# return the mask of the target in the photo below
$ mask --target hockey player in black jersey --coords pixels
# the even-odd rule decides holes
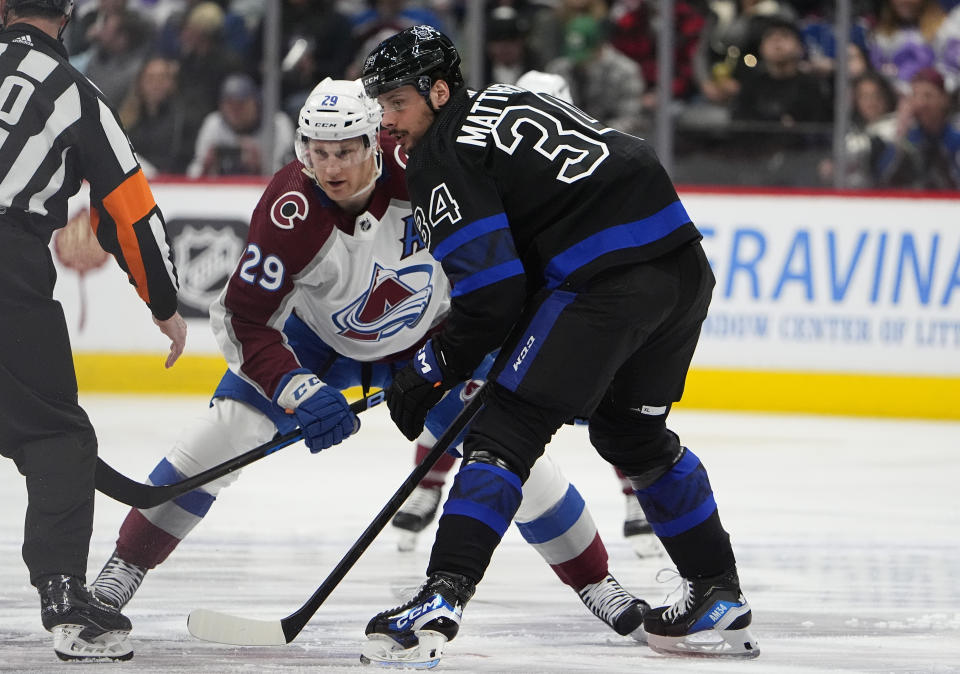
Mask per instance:
[[[457,50],[446,36],[427,26],[414,26],[383,41],[364,61],[363,87],[383,105],[383,125],[409,155],[407,179],[417,230],[452,282],[452,308],[445,325],[394,378],[386,396],[393,420],[410,440],[422,431],[425,414],[452,386],[465,379],[488,351],[500,350],[490,375],[488,399],[465,438],[465,456],[445,503],[424,583],[416,598],[369,621],[363,660],[388,664],[436,665],[445,642],[457,635],[461,615],[515,511],[529,469],[557,429],[571,417],[587,417],[591,442],[602,457],[628,475],[644,512],[685,582],[679,602],[650,611],[643,622],[651,648],[668,653],[751,657],[760,653],[749,629],[752,612],[740,590],[733,550],[721,523],[704,465],[665,425],[672,404],[679,400],[715,282],[695,228],[665,171],[647,142],[607,127],[556,98],[497,83],[477,92],[465,88]]]

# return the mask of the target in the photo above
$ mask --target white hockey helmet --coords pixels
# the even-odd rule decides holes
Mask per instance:
[[[379,153],[377,137],[382,116],[382,109],[377,101],[366,96],[359,80],[334,80],[328,77],[319,83],[309,95],[298,116],[298,131],[295,141],[296,157],[309,169],[308,140],[336,141],[359,137],[364,139],[365,146]]]
[[[561,75],[543,72],[535,70],[531,70],[520,76],[516,83],[516,86],[538,93],[545,93],[568,103],[573,103],[569,87],[566,81]]]

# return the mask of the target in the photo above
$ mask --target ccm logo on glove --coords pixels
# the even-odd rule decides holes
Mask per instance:
[[[281,379],[274,402],[287,413],[295,415],[304,435],[305,442],[313,454],[341,442],[359,429],[360,422],[339,390],[325,384],[309,370],[298,369],[290,372]]]

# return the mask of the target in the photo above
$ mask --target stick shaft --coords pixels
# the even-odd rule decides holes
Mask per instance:
[[[295,638],[334,589],[358,560],[422,480],[470,422],[482,406],[486,392],[486,385],[480,387],[437,441],[431,450],[409,475],[315,592],[302,607],[289,616],[281,620],[282,629],[288,643]]]
[[[134,481],[114,469],[98,457],[96,472],[96,488],[106,495],[125,504],[138,508],[151,508],[184,494],[252,463],[280,449],[296,442],[302,438],[302,431],[297,429],[288,433],[278,436],[259,446],[199,473],[172,484],[155,486]],[[378,404],[385,399],[382,390],[351,403],[350,408],[353,413],[357,414]]]

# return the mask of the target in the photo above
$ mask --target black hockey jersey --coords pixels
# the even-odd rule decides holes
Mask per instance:
[[[677,196],[674,186],[649,145],[641,139],[604,126],[575,107],[550,96],[532,93],[513,86],[497,84],[478,92],[459,90],[410,153],[407,177],[417,228],[453,284],[451,313],[441,339],[455,372],[467,373],[490,351],[500,346],[523,307],[527,294],[540,288],[573,290],[606,269],[653,259],[701,238]]]

